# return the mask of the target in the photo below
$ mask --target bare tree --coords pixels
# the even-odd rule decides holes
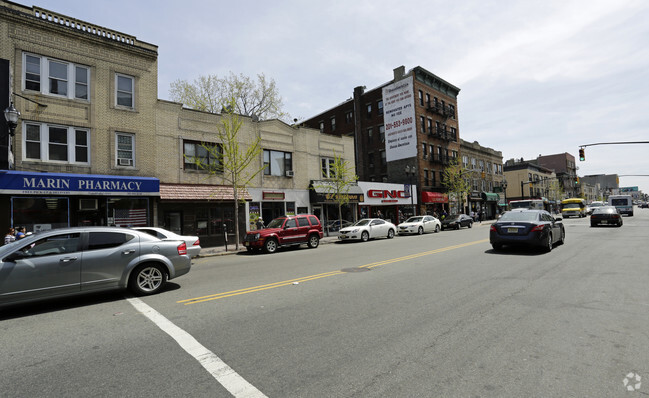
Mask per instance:
[[[287,120],[291,118],[283,109],[283,101],[278,91],[274,80],[266,78],[264,74],[258,74],[256,80],[242,74],[237,75],[231,72],[228,76],[221,78],[216,75],[200,75],[192,84],[186,80],[178,80],[170,84],[170,95],[172,100],[183,103],[184,105],[193,109],[214,113],[231,110],[241,115],[255,116],[262,120],[277,118],[283,120]],[[222,104],[228,103],[231,109],[224,109]]]
[[[218,144],[214,145],[203,144],[201,145],[208,153],[204,156],[188,158],[201,168],[207,171],[211,175],[219,175],[227,185],[231,185],[233,189],[234,201],[235,233],[235,249],[239,250],[239,203],[246,203],[242,194],[251,182],[264,168],[263,164],[259,167],[254,166],[254,162],[259,160],[262,152],[261,137],[257,136],[252,142],[242,142],[238,135],[242,122],[239,115],[233,111],[234,98],[222,108],[228,109],[222,116],[217,134]]]

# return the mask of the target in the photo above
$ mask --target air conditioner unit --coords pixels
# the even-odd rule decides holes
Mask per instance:
[[[131,166],[132,164],[132,159],[128,159],[120,158],[118,160],[118,165],[123,166]]]
[[[79,210],[97,210],[97,199],[80,199],[79,202]]]
[[[285,172],[285,176],[288,177],[294,177],[294,171],[292,170],[288,170]]]

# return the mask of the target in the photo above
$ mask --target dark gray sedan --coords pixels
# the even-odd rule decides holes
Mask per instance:
[[[556,218],[546,211],[541,210],[516,209],[502,214],[498,221],[493,224],[490,229],[490,242],[494,250],[498,250],[502,249],[503,245],[524,245],[541,247],[550,252],[555,244],[563,244],[565,240],[565,229],[560,216]]]
[[[104,290],[128,288],[137,295],[147,295],[159,292],[168,280],[190,272],[191,263],[185,241],[164,241],[143,232],[118,227],[78,227],[44,231],[0,247],[0,305]]]

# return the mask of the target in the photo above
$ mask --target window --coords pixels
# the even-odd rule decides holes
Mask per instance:
[[[370,153],[369,152],[368,157],[369,168],[373,169],[374,167],[374,153]]]
[[[125,243],[133,239],[133,235],[119,232],[90,232],[88,239],[88,250],[97,250],[116,247],[120,246]]]
[[[432,119],[427,119],[427,126],[428,134],[432,134],[433,133],[432,128]]]
[[[427,157],[427,145],[426,143],[422,143],[422,154],[424,159],[428,158]]]
[[[298,217],[298,226],[301,227],[310,227],[310,225],[308,219],[305,217]]]
[[[353,122],[353,111],[347,111],[345,115],[346,119],[346,123],[350,123]]]
[[[379,133],[381,142],[384,143],[385,141],[385,128],[382,124],[380,127],[379,125]]]
[[[386,159],[386,154],[384,150],[382,150],[381,152],[380,150],[381,162],[382,167],[386,167],[387,164]]]
[[[430,94],[426,93],[425,98],[426,96],[426,106],[429,107],[430,107]]]
[[[421,132],[425,134],[426,132],[426,118],[424,116],[420,116],[420,118]]]
[[[184,165],[184,170],[200,170],[207,169],[211,171],[222,171],[220,161],[221,163],[222,148],[220,144],[208,143],[193,141],[184,141],[183,149]]]
[[[58,96],[74,99],[89,100],[89,92],[90,68],[82,65],[78,65],[61,60],[24,53],[23,58],[24,69],[23,82],[24,89],[39,92],[43,94]]]
[[[424,105],[423,93],[420,89],[418,92],[418,96],[420,105]]]
[[[90,160],[89,132],[88,130],[65,126],[58,126],[26,122],[24,126],[25,130],[24,140],[23,155],[26,160],[52,161],[59,162],[88,164]]]
[[[134,157],[134,135],[130,134],[122,133],[116,133],[116,161],[118,166],[135,166]]]
[[[322,173],[321,174],[322,178],[335,178],[335,171],[334,169],[335,159],[331,158],[321,158],[321,169]]]
[[[464,168],[468,168],[468,156],[464,155],[462,157],[462,163]]]
[[[426,169],[424,169],[424,184],[425,186],[429,186],[429,171]]]
[[[471,169],[476,169],[476,160],[475,158],[471,158]]]
[[[288,152],[275,151],[271,150],[264,150],[263,156],[264,160],[264,175],[281,176],[286,176],[286,172],[293,172],[292,163],[292,154]]]
[[[455,119],[455,106],[450,104],[449,103],[448,110],[449,114],[451,118]]]
[[[372,116],[372,104],[370,103],[371,104],[367,104],[367,117],[369,120]]]
[[[319,126],[320,132],[323,133],[324,131],[324,122],[322,121],[320,121]]]
[[[367,130],[368,142],[371,143],[373,142],[373,130],[372,128],[368,128]]]
[[[336,121],[335,117],[332,117],[331,120],[331,130],[332,132],[336,130]]]
[[[56,235],[41,239],[32,244],[27,246],[21,250],[24,255],[31,257],[39,257],[52,255],[69,254],[80,251],[79,250],[80,233],[75,233],[73,234],[64,234]]]
[[[116,74],[116,105],[129,108],[134,108],[134,78],[130,76],[120,74]]]
[[[450,131],[451,137],[453,141],[457,141],[457,129],[454,127],[450,127]]]
[[[483,171],[485,170],[485,165],[484,160],[479,160],[479,168],[482,172]]]
[[[383,116],[383,102],[381,99],[377,104],[377,108],[379,116]]]

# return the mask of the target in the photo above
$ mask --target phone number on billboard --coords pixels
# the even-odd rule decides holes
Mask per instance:
[[[401,120],[398,120],[391,123],[387,123],[385,126],[385,130],[387,131],[393,128],[397,128],[402,126],[405,125],[413,123],[413,119],[412,117],[408,117]]]

